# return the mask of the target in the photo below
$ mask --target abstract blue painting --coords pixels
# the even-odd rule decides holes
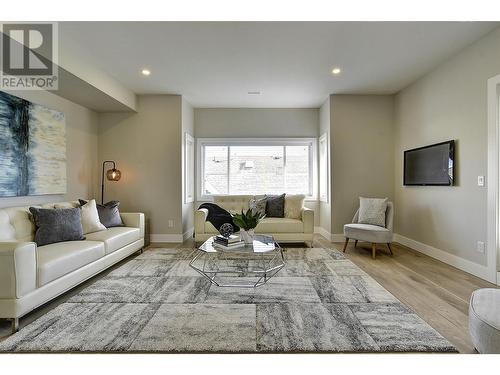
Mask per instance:
[[[0,91],[0,197],[54,194],[66,194],[66,147],[65,118],[63,113],[48,108]]]

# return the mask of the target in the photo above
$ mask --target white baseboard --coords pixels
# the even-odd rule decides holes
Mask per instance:
[[[181,234],[150,234],[150,242],[153,243],[182,243],[183,241],[183,235]]]
[[[317,225],[314,229],[314,233],[322,235],[322,236],[330,242],[344,242],[345,238],[343,234],[332,234],[322,227],[318,226]]]
[[[394,241],[438,260],[483,279],[495,283],[494,277],[491,276],[491,272],[487,267],[449,253],[445,251],[406,237],[398,234],[394,234]]]
[[[319,234],[329,241],[331,242],[331,233],[327,231],[327,230],[322,227],[319,226],[315,226],[314,228],[314,232],[315,234]]]
[[[190,228],[183,234],[183,241],[185,241],[192,237],[194,233],[194,227]]]
[[[193,236],[194,231],[194,227],[189,229],[184,233],[182,234],[150,234],[150,242],[155,243],[182,243]]]
[[[337,243],[340,242],[344,242],[345,240],[345,238],[343,234],[332,234],[331,242]]]

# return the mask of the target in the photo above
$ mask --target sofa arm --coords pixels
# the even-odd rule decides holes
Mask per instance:
[[[208,215],[208,210],[203,208],[196,211],[195,212],[195,234],[204,234],[205,232],[205,225],[206,219]]]
[[[302,218],[304,229],[304,233],[313,233],[314,231],[314,210],[309,209],[304,207],[302,210]]]
[[[143,238],[145,234],[145,218],[143,213],[120,213],[123,223],[128,227],[139,228],[140,230],[140,236]]]
[[[0,299],[14,299],[22,297],[36,289],[36,244],[32,242],[0,242]]]

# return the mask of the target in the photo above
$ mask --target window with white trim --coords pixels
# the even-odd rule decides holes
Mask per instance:
[[[316,139],[308,138],[295,138],[293,139],[198,139],[198,173],[199,199],[202,200],[214,195],[232,195],[247,194],[251,195],[288,193],[289,194],[303,194],[312,199],[315,195],[315,165]]]
[[[329,158],[328,151],[328,140],[327,133],[325,133],[319,137],[318,143],[319,165],[319,199],[324,202],[328,202],[329,198],[329,166],[328,162]]]

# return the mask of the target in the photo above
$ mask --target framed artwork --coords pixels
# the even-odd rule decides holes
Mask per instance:
[[[66,134],[64,114],[60,112],[4,92],[0,92],[0,197],[54,194],[65,194],[67,186],[66,173]]]

